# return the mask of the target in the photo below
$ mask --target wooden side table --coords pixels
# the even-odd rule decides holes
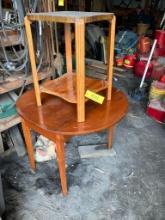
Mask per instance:
[[[35,164],[33,147],[31,141],[30,128],[42,135],[55,142],[56,144],[55,150],[56,150],[58,164],[61,182],[62,191],[65,196],[67,193],[67,184],[65,166],[64,147],[64,143],[67,137],[71,137],[75,135],[81,135],[99,131],[103,129],[109,129],[108,142],[108,147],[111,148],[112,146],[112,139],[113,129],[117,122],[118,122],[124,117],[127,112],[128,106],[128,102],[126,97],[120,90],[112,89],[112,97],[110,101],[106,100],[101,106],[91,101],[86,102],[86,121],[81,123],[77,122],[75,115],[76,115],[76,109],[74,105],[60,98],[55,96],[51,96],[45,93],[41,94],[42,98],[42,106],[38,107],[35,100],[34,91],[29,91],[22,95],[18,100],[16,104],[17,110],[21,118],[24,135],[27,147],[27,150],[30,164],[32,169],[35,169]]]
[[[37,104],[39,106],[41,106],[41,93],[45,93],[57,96],[64,99],[69,102],[77,104],[77,121],[81,122],[85,121],[85,101],[87,101],[84,95],[87,89],[97,92],[107,89],[107,100],[111,100],[112,78],[112,73],[114,50],[115,28],[115,17],[113,13],[86,12],[60,11],[59,12],[39,13],[34,13],[28,14],[25,18],[25,26],[27,35],[27,39],[29,48],[29,52],[32,70],[35,93]],[[57,79],[50,81],[46,83],[41,87],[39,87],[38,80],[33,42],[31,28],[30,23],[35,21],[63,23],[65,28],[65,41],[66,59],[67,73]],[[107,81],[93,79],[85,76],[85,24],[93,22],[97,22],[100,21],[109,21],[109,45],[108,60]],[[71,24],[74,24],[75,28],[75,36],[76,58],[76,75],[72,69],[72,57],[71,34]]]

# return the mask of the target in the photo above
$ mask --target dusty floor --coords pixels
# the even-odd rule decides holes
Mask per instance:
[[[121,121],[116,128],[112,153],[110,156],[97,158],[84,159],[80,159],[78,151],[78,146],[88,144],[99,144],[106,143],[106,131],[99,133],[81,137],[75,137],[67,144],[66,151],[67,169],[69,193],[67,197],[63,197],[60,191],[59,179],[57,165],[54,160],[46,163],[38,164],[36,174],[30,170],[26,156],[19,159],[15,153],[5,158],[0,158],[0,169],[2,173],[5,194],[6,206],[6,212],[3,219],[10,220],[87,220],[165,220],[165,169],[165,127],[155,122],[146,115],[144,105],[130,100],[129,111],[126,118]],[[126,91],[129,86],[129,82],[119,80],[116,85]]]

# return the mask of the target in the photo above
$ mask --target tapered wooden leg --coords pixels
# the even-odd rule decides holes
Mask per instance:
[[[116,19],[114,15],[113,18],[110,22],[111,22],[110,24],[109,39],[109,51],[108,56],[109,54],[108,61],[108,67],[107,72],[108,80],[108,84],[107,99],[110,100],[111,100],[112,83],[113,71],[114,54],[114,47],[115,31],[115,27]]]
[[[75,33],[76,51],[76,70],[77,76],[76,74],[77,80],[76,84],[77,96],[77,115],[78,113],[77,120],[78,122],[82,122],[85,121],[85,58],[84,60],[85,52],[85,28],[84,21],[79,20],[81,21],[76,22],[75,27]]]
[[[109,127],[108,134],[108,148],[111,149],[112,148],[113,140],[113,135],[114,129],[112,126],[110,129]]]
[[[24,20],[26,32],[28,45],[30,61],[31,62],[32,74],[34,86],[35,91],[36,101],[38,106],[41,106],[41,100],[39,84],[38,76],[37,71],[35,57],[33,42],[32,33],[31,29],[30,22],[26,16],[24,19]]]
[[[22,119],[22,124],[23,132],[26,144],[27,151],[30,164],[32,169],[35,170],[35,166],[36,167],[35,165],[34,152],[34,151],[31,139],[30,129],[27,125],[25,121],[25,120]]]
[[[57,135],[55,139],[56,145],[57,163],[58,162],[59,171],[61,183],[62,191],[64,195],[67,195],[67,183],[66,176],[65,161],[64,146],[64,137],[59,135]]]

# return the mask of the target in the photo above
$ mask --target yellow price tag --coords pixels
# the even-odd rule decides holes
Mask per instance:
[[[94,101],[95,102],[100,103],[98,104],[102,104],[104,100],[104,97],[89,90],[87,90],[85,94],[85,97],[90,99]]]
[[[64,6],[64,0],[58,0],[58,6]]]

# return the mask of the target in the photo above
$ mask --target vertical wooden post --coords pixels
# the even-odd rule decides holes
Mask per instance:
[[[114,54],[114,50],[115,34],[115,30],[116,18],[114,15],[111,21],[109,33],[109,48],[108,55],[109,53],[108,62],[108,68],[107,72],[108,80],[108,84],[107,99],[110,100],[111,100],[112,85],[113,71]]]
[[[27,151],[30,164],[32,169],[35,170],[35,165],[34,152],[32,143],[31,138],[30,129],[24,120],[23,118],[22,120],[22,127],[25,140]]]
[[[26,16],[24,19],[26,32],[28,45],[29,51],[30,63],[31,61],[32,74],[34,85],[35,92],[37,105],[40,106],[41,106],[41,101],[40,90],[39,85],[37,72],[36,65],[34,49],[33,42],[32,34],[30,24],[30,22]]]
[[[67,195],[67,182],[66,177],[65,162],[64,144],[64,137],[60,135],[56,135],[55,139],[56,147],[57,160],[58,164],[60,177],[61,183],[62,191],[64,195]]]
[[[77,20],[75,24],[75,32],[76,50],[76,68],[77,80],[76,84],[77,92],[77,118],[78,122],[82,122],[85,121],[85,96],[84,98],[85,92],[85,25],[83,20]]]
[[[71,31],[71,24],[64,24],[65,30],[65,47],[66,55],[66,59],[67,73],[70,74],[72,73],[72,46]]]
[[[113,140],[113,136],[114,128],[112,127],[108,129],[108,148],[111,149],[112,147]]]

